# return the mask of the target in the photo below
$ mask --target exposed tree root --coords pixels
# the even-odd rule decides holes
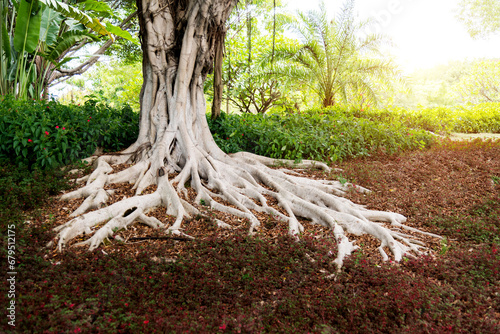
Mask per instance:
[[[356,249],[355,240],[348,240],[346,232],[355,235],[369,234],[380,240],[379,250],[384,260],[390,259],[383,247],[389,248],[397,262],[407,253],[419,254],[424,244],[401,232],[405,229],[435,237],[440,237],[403,225],[407,218],[395,213],[369,210],[342,197],[348,187],[356,187],[358,191],[368,192],[367,189],[335,181],[315,180],[294,175],[293,171],[272,169],[263,164],[287,164],[287,161],[276,161],[246,153],[238,153],[231,156],[223,155],[223,159],[216,159],[208,155],[200,156],[196,154],[197,159],[188,159],[173,180],[169,180],[167,170],[174,171],[171,165],[157,167],[148,158],[116,174],[109,174],[113,170],[107,161],[124,162],[126,155],[117,161],[115,157],[103,156],[95,160],[96,169],[86,180],[86,186],[62,196],[61,200],[85,198],[84,203],[71,215],[77,217],[58,228],[58,249],[62,250],[66,243],[77,236],[86,234],[92,237],[76,245],[88,245],[91,250],[96,248],[107,238],[137,221],[153,228],[163,229],[168,233],[190,237],[181,232],[182,220],[200,212],[187,201],[187,183],[197,192],[196,202],[205,204],[213,209],[245,219],[250,222],[250,235],[261,225],[255,213],[259,212],[269,214],[288,224],[289,234],[298,239],[304,229],[298,218],[304,218],[330,229],[338,241],[338,253],[335,262],[340,269],[344,259]],[[106,206],[111,190],[103,190],[106,185],[125,181],[133,183],[137,195]],[[176,220],[171,226],[167,226],[155,218],[145,214],[158,207],[165,207],[168,215],[176,216]],[[300,167],[318,167],[329,171],[328,165],[304,160]],[[140,195],[141,191],[152,184],[157,184],[157,190],[152,194]],[[276,199],[281,210],[269,205],[268,197]],[[390,230],[377,222],[389,222],[394,228]],[[231,227],[223,222],[216,221],[220,227]]]
[[[254,233],[260,224],[256,213],[267,213],[288,224],[289,234],[298,239],[304,228],[299,221],[299,217],[331,229],[338,242],[338,254],[335,261],[340,269],[344,258],[356,250],[355,241],[348,240],[346,232],[355,235],[369,234],[380,240],[380,253],[385,260],[389,258],[383,248],[388,247],[397,262],[408,252],[419,253],[423,247],[421,243],[402,233],[403,229],[419,232],[404,225],[405,217],[395,213],[369,210],[342,197],[349,185],[334,181],[314,180],[297,176],[294,172],[269,168],[270,165],[287,166],[294,165],[292,161],[270,159],[247,153],[239,153],[228,156],[217,147],[207,124],[203,84],[208,73],[212,70],[214,46],[223,38],[227,19],[237,0],[197,0],[177,1],[137,0],[142,47],[144,51],[143,64],[144,83],[141,93],[141,109],[138,139],[136,143],[120,154],[99,157],[95,163],[96,168],[90,176],[79,180],[87,184],[80,189],[64,195],[61,199],[85,198],[84,203],[72,214],[75,218],[58,228],[58,247],[60,251],[72,239],[83,234],[93,235],[82,243],[94,249],[115,232],[135,222],[140,222],[176,235],[184,235],[181,230],[183,220],[199,212],[194,206],[188,203],[188,185],[196,192],[196,203],[203,203],[215,210],[239,217],[250,222],[249,234]],[[130,182],[137,195],[107,206],[111,192],[104,187],[121,182]],[[171,227],[146,214],[156,207],[165,207],[167,214],[177,218]],[[329,167],[321,162],[305,161],[296,166],[300,168],[318,167],[328,171]],[[136,163],[129,168],[113,174],[111,164]],[[157,185],[157,189],[153,194],[141,195],[150,185]],[[278,209],[268,203],[268,197],[279,203]],[[387,228],[377,222],[389,222],[394,229]],[[225,222],[217,221],[219,227],[229,227]],[[170,181],[167,175],[175,173],[175,177]]]

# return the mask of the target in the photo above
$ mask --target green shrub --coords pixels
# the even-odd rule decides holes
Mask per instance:
[[[373,108],[365,109],[353,109],[348,112],[353,116],[372,120],[372,121],[388,123],[394,122],[398,122],[408,127],[421,129],[431,131],[437,133],[443,133],[448,134],[452,132],[469,133],[478,133],[482,132],[491,133],[500,133],[500,103],[484,103],[475,105],[451,107],[442,107],[426,108],[422,107],[416,110],[410,110],[398,107],[393,107],[385,109],[377,109]]]
[[[69,163],[77,159],[86,157],[93,153],[97,146],[103,147],[105,151],[117,151],[131,144],[137,137],[138,125],[138,115],[127,106],[120,109],[113,109],[103,105],[97,105],[95,101],[89,100],[82,106],[71,105],[67,106],[56,102],[38,101],[17,101],[11,96],[6,96],[1,100],[0,109],[0,162],[11,162],[18,166],[25,166],[31,169],[36,167],[49,168]]]
[[[274,158],[282,158],[294,160],[309,159],[325,161],[337,161],[350,157],[365,156],[378,151],[383,151],[390,153],[427,147],[433,141],[433,137],[425,131],[410,129],[399,122],[386,123],[357,118],[340,108],[313,110],[303,113],[282,115],[276,114],[260,115],[247,114],[241,115],[229,114],[223,114],[215,121],[208,119],[211,130],[217,143],[221,149],[228,153],[233,153],[239,151],[247,151]]]

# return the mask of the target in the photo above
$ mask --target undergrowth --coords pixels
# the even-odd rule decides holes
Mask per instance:
[[[133,112],[131,108],[127,106],[118,109],[114,109],[90,99],[83,105],[65,105],[52,101],[17,101],[11,96],[1,96],[0,101],[0,162],[10,162],[20,167],[37,168],[52,168],[73,162],[78,159],[85,158],[92,154],[98,146],[107,151],[117,151],[127,147],[136,140],[138,133],[138,114]]]
[[[371,108],[357,109],[352,109],[348,112],[357,117],[365,118],[378,122],[398,122],[408,127],[422,129],[442,134],[448,134],[452,132],[463,133],[500,133],[500,103],[495,102],[472,105],[449,107],[436,107],[432,108],[420,107],[414,110],[397,107],[392,107],[384,109]]]
[[[398,122],[376,122],[366,119],[360,119],[348,114],[347,110],[340,108],[310,110],[304,113],[255,115],[251,114],[223,114],[214,121],[207,117],[211,131],[218,146],[227,153],[246,151],[274,158],[282,158],[294,160],[310,159],[328,162],[342,161],[347,158],[372,155],[381,152],[392,154],[408,150],[423,149],[430,146],[434,139],[432,135],[423,130],[409,128]]]

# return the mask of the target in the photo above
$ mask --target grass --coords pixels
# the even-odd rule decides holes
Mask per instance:
[[[43,247],[55,234],[50,230],[59,223],[48,217],[49,196],[66,187],[59,172],[31,172],[4,166],[0,170],[0,187],[11,201],[0,203],[2,231],[10,224],[16,224],[17,296],[16,330],[8,326],[4,317],[0,331],[31,333],[172,333],[182,332],[211,333],[411,333],[494,333],[500,331],[500,271],[499,210],[500,143],[475,141],[466,143],[446,142],[430,150],[349,160],[342,164],[344,180],[356,182],[373,190],[373,195],[349,194],[355,201],[384,210],[402,211],[412,222],[446,237],[446,241],[435,245],[435,253],[415,259],[407,258],[399,264],[377,262],[361,249],[346,261],[342,271],[331,278],[327,273],[335,272],[329,251],[337,249],[333,240],[305,238],[298,244],[286,236],[286,226],[281,236],[272,241],[250,238],[243,232],[227,237],[210,237],[187,244],[185,251],[175,262],[157,260],[173,246],[169,243],[144,243],[137,247],[137,253],[104,254],[103,248],[83,253],[68,251],[60,256]],[[1,253],[6,253],[6,239],[2,238]]]

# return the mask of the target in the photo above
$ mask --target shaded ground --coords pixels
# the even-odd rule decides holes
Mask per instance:
[[[381,156],[349,161],[337,166],[345,171],[328,175],[317,171],[303,171],[310,177],[340,178],[371,189],[373,193],[366,195],[351,191],[348,197],[373,209],[398,212],[408,217],[408,225],[445,236],[444,240],[424,239],[430,249],[427,255],[417,259],[407,258],[400,264],[381,262],[374,240],[360,238],[360,250],[347,260],[341,273],[336,273],[329,250],[335,251],[335,242],[324,229],[304,222],[307,231],[298,245],[286,236],[287,225],[263,216],[261,231],[253,238],[246,238],[247,222],[211,212],[200,205],[208,217],[196,217],[185,225],[185,232],[196,237],[195,241],[174,240],[140,225],[118,233],[120,238],[90,253],[81,248],[70,248],[62,254],[42,247],[54,235],[50,229],[68,220],[67,215],[79,202],[62,203],[54,200],[47,211],[33,218],[27,235],[20,236],[20,263],[18,328],[21,332],[52,333],[112,333],[164,332],[237,333],[282,332],[347,333],[366,332],[473,333],[500,332],[500,203],[500,142],[483,141],[463,142],[446,141],[432,149],[395,156]],[[234,231],[216,229],[209,216],[214,216],[234,226]],[[124,186],[114,200],[130,195],[130,188]],[[153,214],[165,222],[173,221],[159,210]]]

